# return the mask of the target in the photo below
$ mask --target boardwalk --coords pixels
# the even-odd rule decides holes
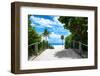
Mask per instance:
[[[38,61],[36,60],[52,60],[65,59],[78,59],[82,57],[76,53],[76,52],[71,49],[65,49],[60,46],[61,47],[57,47],[54,49],[47,49],[34,59],[34,60]],[[31,60],[33,60],[32,57]]]

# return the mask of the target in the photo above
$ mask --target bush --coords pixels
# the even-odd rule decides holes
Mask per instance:
[[[84,51],[88,51],[88,47],[83,45],[82,46],[82,50]]]
[[[71,48],[73,48],[72,37],[74,36],[72,34],[68,36],[65,38],[65,47],[66,49]]]
[[[31,45],[33,46],[29,46],[28,49],[28,56],[36,55],[35,49],[35,45]]]
[[[48,48],[50,49],[54,49],[54,47],[52,45],[48,44]]]

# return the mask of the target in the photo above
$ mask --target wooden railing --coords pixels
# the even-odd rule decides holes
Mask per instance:
[[[35,54],[38,55],[40,52],[49,47],[46,46],[45,43],[42,42],[38,42],[28,45],[28,48],[32,48],[32,50],[34,50]],[[39,45],[41,45],[39,46]],[[42,46],[40,47],[40,46]],[[39,49],[39,48],[41,48]]]
[[[29,49],[31,46],[34,51],[37,56],[39,52],[39,48],[38,48],[40,43],[42,42],[38,42],[28,45]]]
[[[81,56],[83,53],[82,45],[83,47],[84,45],[87,49],[88,45],[84,44],[81,42],[77,41],[73,41],[73,49],[77,48],[75,47],[75,43],[77,43],[79,46],[78,45],[79,49],[78,47],[78,52]]]

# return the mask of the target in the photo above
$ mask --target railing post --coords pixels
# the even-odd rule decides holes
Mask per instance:
[[[37,56],[38,54],[38,43],[35,44],[35,50]]]
[[[75,41],[73,41],[73,48],[75,48]]]
[[[79,48],[81,55],[82,53],[82,45],[80,41],[79,43]]]
[[[44,45],[42,40],[42,50],[44,50]]]

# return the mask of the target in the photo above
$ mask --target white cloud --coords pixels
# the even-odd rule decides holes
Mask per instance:
[[[60,38],[61,36],[62,35],[56,34],[53,32],[52,32],[49,37],[52,38]]]
[[[37,24],[32,23],[31,22],[31,26],[35,27],[34,26]]]
[[[40,18],[32,16],[31,15],[31,20],[36,23],[37,23],[42,26],[49,27],[53,27],[50,25],[54,23],[54,22],[48,19]]]
[[[53,21],[48,19],[41,18],[33,16],[31,16],[31,20],[36,23],[40,24],[41,26],[48,27],[53,27],[53,25],[63,26],[63,24],[58,21],[58,18],[60,17],[55,17],[54,16]]]
[[[49,43],[62,43],[61,36],[62,35],[56,34],[53,32],[52,32],[49,37],[51,38],[48,38]],[[63,40],[63,42],[64,42],[64,41]]]
[[[70,34],[69,30],[67,33],[67,30],[63,28],[63,24],[62,23],[58,21],[59,16],[57,16],[53,17],[53,20],[42,18],[37,17],[33,16],[31,16],[31,20],[33,21],[31,25],[37,27],[42,28],[49,27],[54,31],[59,33],[57,34],[56,35],[53,31],[50,35],[50,37],[55,37],[56,38],[61,36],[58,34],[63,34],[64,36],[65,32],[67,36],[68,35]],[[36,25],[36,23],[37,23],[37,24]],[[39,25],[38,26],[38,24],[39,24]],[[55,27],[56,26],[58,27]],[[60,26],[61,26],[61,27],[60,28]]]
[[[58,17],[54,17],[53,19],[55,23],[56,24],[60,26],[62,26],[65,25],[60,22],[59,22],[58,18],[59,20],[59,15]]]

